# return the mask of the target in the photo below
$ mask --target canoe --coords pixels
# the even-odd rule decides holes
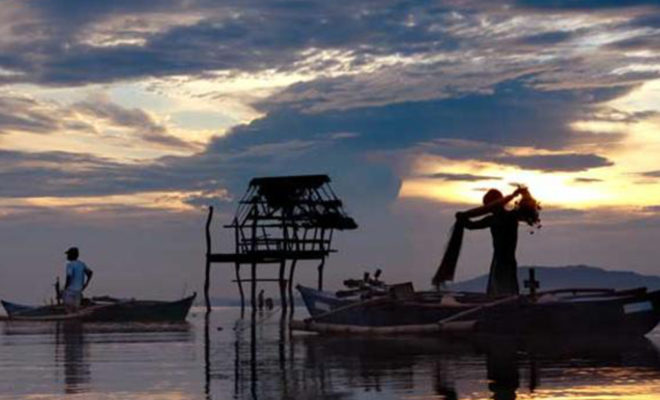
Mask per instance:
[[[493,299],[483,294],[463,292],[415,292],[404,298],[386,294],[369,298],[347,298],[305,287],[299,286],[299,290],[311,317],[303,321],[294,321],[290,324],[293,329],[329,333],[368,334],[401,334],[451,332],[517,335],[538,334],[574,334],[627,335],[641,336],[652,330],[660,321],[660,291],[648,292],[645,288],[617,291],[610,289],[589,289],[573,288],[541,292],[533,296],[519,295]]]
[[[76,313],[67,313],[62,305],[36,306],[27,306],[2,300],[1,302],[10,320],[31,321],[46,321],[75,320],[95,322],[128,322],[132,321],[149,322],[184,321],[196,296],[195,292],[192,296],[174,301],[163,301],[145,300],[102,298],[93,299]]]

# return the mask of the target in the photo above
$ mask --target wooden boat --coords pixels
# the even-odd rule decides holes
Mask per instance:
[[[644,335],[653,329],[660,321],[660,291],[649,292],[644,288],[619,291],[611,289],[589,289],[573,288],[540,292],[533,295],[517,295],[494,299],[479,293],[441,291],[435,292],[413,292],[411,283],[402,293],[397,293],[397,285],[366,296],[364,292],[357,291],[354,296],[343,297],[331,292],[324,292],[302,286],[298,287],[311,317],[303,321],[292,321],[291,326],[295,329],[327,333],[384,334],[431,333],[456,331],[474,333],[517,335],[536,334],[571,334]]]
[[[31,321],[46,321],[75,320],[101,322],[120,322],[137,321],[144,322],[167,321],[184,321],[197,294],[195,293],[191,296],[175,301],[160,301],[125,299],[117,299],[105,296],[91,299],[77,313],[67,313],[63,305],[33,306],[27,306],[9,302],[2,300],[1,302],[10,320]]]

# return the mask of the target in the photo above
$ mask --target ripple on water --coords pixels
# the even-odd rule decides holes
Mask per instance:
[[[230,398],[289,399],[381,399],[388,398],[433,399],[616,399],[651,400],[660,392],[660,331],[656,330],[645,339],[568,341],[562,338],[522,341],[513,341],[506,338],[486,338],[470,341],[430,337],[378,338],[327,337],[289,332],[277,313],[257,314],[254,326],[250,318],[239,320],[239,309],[221,308],[212,312],[206,332],[204,315],[197,311],[183,324],[114,324],[0,323],[0,399],[225,399]]]

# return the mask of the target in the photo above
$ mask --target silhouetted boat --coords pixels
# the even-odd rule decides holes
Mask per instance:
[[[137,321],[143,322],[164,321],[184,321],[197,294],[196,293],[188,297],[175,301],[136,300],[132,299],[125,300],[108,297],[94,298],[82,307],[75,313],[67,313],[63,305],[33,306],[22,305],[5,301],[1,302],[10,320],[33,321],[44,321],[75,320],[101,322],[114,322]]]
[[[427,333],[456,331],[468,333],[505,334],[566,334],[643,335],[652,330],[660,321],[660,291],[649,292],[644,288],[619,291],[611,289],[565,289],[540,292],[533,296],[519,295],[494,299],[483,294],[463,292],[413,292],[411,286],[400,295],[385,286],[382,290],[365,298],[364,293],[356,292],[354,296],[342,296],[341,292],[336,293],[320,291],[302,286],[298,287],[311,317],[303,321],[292,321],[292,329],[331,333],[381,334]]]

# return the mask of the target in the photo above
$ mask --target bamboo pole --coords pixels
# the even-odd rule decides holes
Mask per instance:
[[[323,290],[323,276],[325,261],[325,256],[322,256],[321,261],[318,267],[318,289],[319,291]],[[325,236],[325,229],[321,229],[320,235],[322,240],[326,237]],[[323,243],[323,240],[319,244],[320,250],[323,251],[325,250]]]
[[[256,280],[257,272],[256,273],[257,266],[256,262],[253,261],[251,265],[251,306],[253,314],[256,312],[256,296],[257,284]],[[254,254],[257,250],[256,232],[257,226],[257,210],[256,205],[253,205],[252,215],[251,238],[251,252]]]
[[[234,265],[235,269],[235,274],[239,291],[240,298],[241,302],[241,315],[245,314],[244,313],[245,307],[245,297],[241,279],[240,274],[240,264],[237,260]],[[239,254],[239,223],[237,218],[234,218],[234,228],[235,250],[235,254]]]
[[[306,320],[307,321],[293,320],[290,323],[290,329],[312,332],[334,334],[342,334],[379,335],[392,335],[421,334],[451,332],[456,332],[460,333],[473,331],[477,321],[460,321],[443,324],[434,323],[430,324],[391,326],[386,326],[374,327],[336,324],[322,323]]]
[[[206,310],[207,313],[211,311],[211,306],[209,297],[210,277],[210,260],[209,258],[211,254],[211,238],[210,227],[213,215],[214,210],[213,206],[209,206],[209,210],[207,219],[205,227],[206,247],[206,256],[205,275],[204,290]]]
[[[446,324],[475,313],[479,311],[516,300],[521,296],[517,295],[513,295],[505,298],[488,303],[478,306],[469,309],[458,313],[443,319],[436,323],[440,325]]]
[[[291,263],[289,273],[288,292],[289,300],[289,304],[291,308],[292,313],[295,307],[294,303],[293,290],[293,283],[295,270],[297,262],[297,259],[293,259]]]
[[[325,257],[322,257],[321,261],[318,267],[318,290],[323,290],[323,276],[325,260]]]
[[[286,260],[282,260],[280,264],[278,281],[279,279],[279,285],[281,301],[281,306],[284,311],[287,307],[286,292],[286,281],[285,276]]]

